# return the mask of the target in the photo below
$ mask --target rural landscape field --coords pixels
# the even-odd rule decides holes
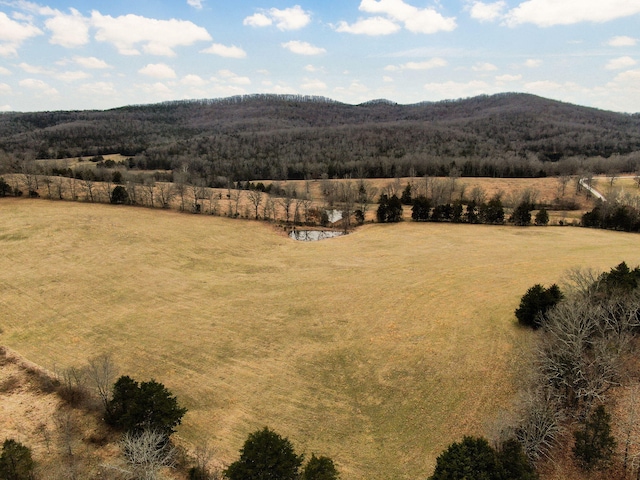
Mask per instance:
[[[334,459],[344,480],[380,478],[424,478],[432,472],[438,453],[464,435],[487,435],[496,419],[514,403],[522,371],[536,333],[518,326],[513,313],[522,295],[533,283],[559,283],[570,268],[588,266],[602,271],[625,260],[630,265],[640,264],[637,234],[567,227],[518,227],[424,223],[368,224],[346,236],[320,242],[296,242],[266,223],[131,207],[7,198],[0,201],[0,289],[0,342],[49,370],[84,364],[90,355],[112,352],[122,372],[143,380],[153,378],[170,388],[189,410],[178,430],[179,441],[192,446],[206,439],[214,448],[216,461],[227,465],[234,460],[247,434],[266,425],[289,438],[302,453],[327,455]]]

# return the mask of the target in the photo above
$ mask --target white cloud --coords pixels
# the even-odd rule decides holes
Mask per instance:
[[[523,65],[529,68],[536,68],[542,65],[542,60],[536,59],[527,59]]]
[[[633,66],[638,63],[632,58],[627,56],[616,58],[611,60],[606,64],[605,69],[610,70],[616,70],[625,69]]]
[[[157,82],[152,84],[135,84],[136,89],[138,89],[142,92],[150,96],[152,102],[153,101],[159,98],[162,99],[168,99],[174,97],[173,91],[165,84],[161,82]]]
[[[141,74],[161,79],[166,78],[176,78],[176,72],[172,68],[165,64],[159,63],[161,64],[148,64],[137,72],[141,73]]]
[[[84,95],[94,97],[94,96],[107,97],[112,97],[116,94],[116,90],[113,83],[107,82],[95,82],[91,83],[83,84],[78,87],[78,92]]]
[[[141,43],[144,53],[155,55],[170,56],[175,56],[174,48],[180,46],[189,46],[199,41],[212,40],[205,28],[200,27],[189,21],[178,20],[174,19],[168,20],[159,20],[131,14],[120,16],[115,18],[92,11],[92,25],[97,28],[96,37],[98,41],[112,43],[122,55],[137,55],[141,52],[135,47]]]
[[[314,46],[306,42],[298,41],[289,41],[291,42],[281,43],[282,47],[294,53],[302,55],[318,55],[326,53],[326,49]]]
[[[0,56],[7,57],[17,55],[17,50],[23,42],[32,37],[44,34],[40,29],[28,23],[20,23],[9,18],[4,12],[0,12]]]
[[[57,90],[53,88],[43,81],[35,79],[28,78],[20,81],[18,86],[39,92],[47,96],[58,96],[59,94]]]
[[[11,106],[7,104],[5,105],[0,105],[0,111],[3,112],[11,112],[13,110]]]
[[[471,17],[482,22],[487,21],[493,21],[502,16],[502,13],[507,6],[506,2],[501,0],[493,3],[486,3],[479,1],[474,1],[468,8]]]
[[[305,27],[311,22],[311,14],[302,9],[298,4],[293,7],[285,9],[272,8],[266,11],[260,12],[248,17],[243,20],[243,25],[255,27],[265,27],[275,24],[278,29],[282,31],[298,30]]]
[[[435,100],[444,99],[451,99],[475,96],[482,94],[489,94],[495,92],[496,88],[483,81],[474,80],[465,83],[461,82],[450,81],[439,83],[436,82],[424,84],[424,89],[428,91],[430,98]]]
[[[394,79],[392,77],[388,76],[383,76],[383,82],[386,83],[393,83],[394,81]]]
[[[354,80],[348,87],[336,87],[334,90],[335,94],[339,96],[345,96],[348,98],[354,99],[356,101],[363,101],[370,100],[370,90],[367,86],[363,84],[358,80]]]
[[[224,83],[228,83],[236,85],[251,85],[251,80],[247,77],[240,76],[229,70],[221,70],[217,72],[219,76],[223,78],[221,79],[214,77],[211,79],[215,82]]]
[[[248,17],[243,20],[243,25],[247,26],[258,27],[264,27],[272,25],[273,23],[272,19],[262,13],[257,13],[253,15]]]
[[[300,85],[301,90],[308,91],[323,91],[327,89],[327,85],[323,81],[316,79],[305,79],[305,83]]]
[[[200,51],[204,53],[212,54],[227,58],[245,58],[247,54],[242,48],[234,46],[227,46],[220,44],[215,43],[208,48]]]
[[[600,0],[526,0],[506,14],[506,24],[512,27],[523,24],[530,23],[542,27],[548,27],[556,25],[567,25],[584,22],[602,23],[619,18],[631,16],[640,13],[640,2],[633,0],[609,0],[605,2]]]
[[[360,19],[355,23],[350,25],[343,21],[339,23],[336,28],[336,32],[368,35],[373,36],[395,34],[401,27],[387,18],[377,16],[365,19]]]
[[[632,89],[635,93],[636,98],[638,93],[640,93],[640,70],[628,70],[630,71],[623,72],[617,75],[612,82],[608,83],[606,87],[623,87]]]
[[[95,69],[103,69],[112,68],[106,62],[95,57],[79,57],[77,56],[73,58],[74,62],[86,68]]]
[[[277,28],[283,31],[288,30],[297,30],[302,28],[309,24],[311,20],[311,17],[309,13],[304,11],[299,5],[295,5],[294,7],[281,10],[274,8],[270,9],[269,13],[275,22]]]
[[[441,31],[452,31],[457,27],[455,17],[445,17],[432,8],[424,8],[420,9],[406,3],[402,0],[361,0],[360,10],[368,13],[385,15],[393,20],[403,22],[406,29],[414,33],[422,33],[429,34]]]
[[[44,75],[51,75],[54,73],[50,70],[48,70],[43,67],[39,66],[31,65],[24,62],[22,62],[17,66],[27,73],[31,74]]]
[[[75,9],[71,8],[71,14],[65,14],[56,10],[53,17],[46,20],[45,27],[53,33],[49,43],[60,45],[64,47],[70,48],[82,46],[89,43],[89,20],[83,16]]]
[[[0,83],[0,95],[8,95],[12,93],[12,89],[10,85],[4,83]]]
[[[516,75],[504,74],[506,75],[497,76],[495,77],[497,81],[502,83],[511,82],[517,81],[522,79],[522,75]]]
[[[53,76],[58,79],[65,82],[71,82],[86,79],[91,77],[91,75],[85,72],[81,71],[68,71],[66,72],[58,73]]]
[[[187,86],[196,87],[200,87],[206,85],[208,82],[199,76],[194,74],[190,74],[183,77],[183,79],[179,82],[182,84]]]
[[[442,67],[446,66],[448,64],[447,60],[437,57],[428,60],[420,62],[408,62],[404,64],[400,65],[390,65],[384,68],[387,71],[415,70],[427,70],[435,68]]]
[[[524,88],[528,91],[543,96],[558,98],[564,96],[568,93],[584,92],[586,90],[575,82],[567,82],[561,83],[550,80],[541,80],[539,81],[529,82],[524,84]]]
[[[478,72],[486,72],[498,70],[496,66],[490,63],[486,62],[483,63],[478,63],[472,67],[472,70]]]
[[[199,10],[203,8],[202,0],[187,0],[187,4],[190,6],[195,8]]]
[[[304,67],[304,70],[311,73],[320,72],[324,72],[324,70],[325,69],[316,67],[313,65],[309,64]]]
[[[7,76],[12,74],[12,72],[8,69],[4,67],[0,66],[0,75],[4,75]]]
[[[635,46],[637,43],[637,39],[632,37],[626,36],[615,36],[610,39],[606,44],[610,46],[616,47]]]

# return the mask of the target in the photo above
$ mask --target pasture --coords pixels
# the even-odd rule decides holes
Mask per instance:
[[[442,449],[465,434],[489,434],[493,420],[513,403],[523,363],[535,333],[517,327],[513,313],[523,293],[534,283],[556,283],[572,267],[607,269],[624,260],[630,265],[639,265],[638,235],[568,227],[518,227],[403,222],[395,225],[368,224],[347,236],[313,243],[295,242],[266,223],[132,207],[8,198],[0,200],[0,342],[46,368],[78,366],[97,353],[113,352],[122,372],[140,380],[157,379],[173,391],[189,410],[177,435],[188,446],[208,439],[218,461],[234,461],[248,433],[266,425],[290,439],[300,453],[332,456],[346,480],[426,478]]]

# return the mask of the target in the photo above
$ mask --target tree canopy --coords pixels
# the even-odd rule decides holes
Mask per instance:
[[[528,289],[521,299],[519,306],[515,311],[515,315],[519,323],[536,329],[542,327],[544,320],[544,316],[548,310],[565,297],[556,284],[551,285],[547,290],[541,284],[536,284]]]
[[[112,400],[108,403],[106,419],[109,424],[126,431],[141,431],[146,429],[158,431],[168,436],[174,432],[187,410],[179,406],[177,400],[165,386],[153,380],[139,383],[128,376],[122,376],[114,383]]]
[[[33,479],[34,462],[32,458],[30,449],[19,442],[12,439],[8,439],[3,442],[2,452],[0,456],[0,478],[4,480],[29,480]]]
[[[265,427],[264,429],[251,433],[248,437],[240,451],[240,458],[226,469],[225,476],[230,480],[297,480],[304,457],[296,454],[290,441]]]

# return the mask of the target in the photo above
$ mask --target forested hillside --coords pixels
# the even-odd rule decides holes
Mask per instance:
[[[64,158],[118,153],[135,158],[131,167],[173,169],[188,162],[191,171],[200,170],[208,176],[223,176],[233,180],[319,178],[323,173],[331,177],[341,177],[347,174],[372,177],[411,175],[448,175],[453,170],[463,176],[527,177],[576,172],[580,169],[601,170],[635,170],[638,156],[620,157],[640,150],[640,115],[627,115],[571,105],[526,94],[501,94],[454,101],[400,105],[381,100],[353,106],[317,97],[258,95],[215,100],[183,101],[141,106],[131,106],[105,111],[10,113],[0,114],[0,153],[5,159]],[[584,163],[585,157],[603,157],[596,162]]]

